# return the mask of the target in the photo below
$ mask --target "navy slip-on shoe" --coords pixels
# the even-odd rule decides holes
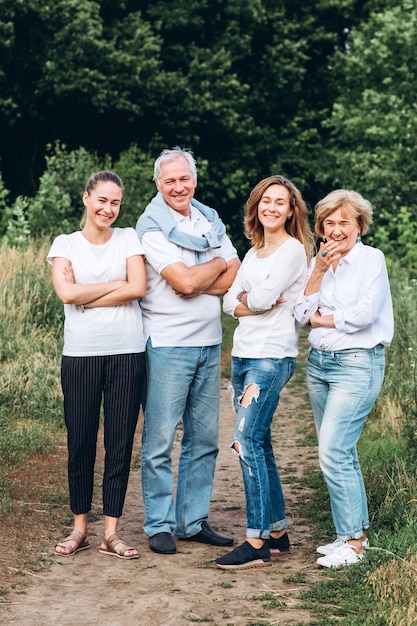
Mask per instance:
[[[271,566],[272,563],[268,541],[266,540],[263,546],[256,550],[250,543],[246,541],[232,551],[225,555],[214,560],[214,562],[217,567],[221,569],[233,569],[233,570],[254,568],[267,566]]]
[[[220,533],[214,530],[207,521],[203,521],[201,531],[196,534],[189,537],[177,537],[182,541],[193,541],[221,547],[234,545],[234,539],[226,535]]]

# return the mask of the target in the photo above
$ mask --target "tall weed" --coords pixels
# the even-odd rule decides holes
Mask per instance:
[[[375,618],[381,620],[379,623],[389,626],[415,626],[417,622],[417,554],[408,554],[406,559],[393,558],[388,562],[383,564],[368,577],[368,582],[373,590],[378,601],[375,610]]]
[[[403,270],[397,266],[393,266],[390,273],[391,290],[394,304],[395,330],[392,346],[386,351],[387,365],[384,386],[384,397],[388,396],[391,399],[399,399],[401,403],[415,397],[416,384],[417,348],[417,331],[416,327],[417,309],[417,279],[411,277]]]
[[[359,444],[359,454],[367,492],[371,526],[369,533],[372,548],[366,552],[367,557],[359,566],[332,573],[331,578],[311,587],[305,596],[319,614],[325,602],[333,605],[344,606],[348,588],[350,601],[349,610],[320,616],[317,624],[321,626],[336,621],[344,626],[414,626],[417,622],[416,594],[417,588],[417,405],[416,365],[417,359],[417,281],[394,264],[390,264],[390,280],[394,306],[395,334],[391,347],[386,350],[386,372],[382,391],[366,423]],[[323,480],[311,475],[305,480],[316,489],[315,506],[307,510],[307,515],[313,520],[317,533],[323,538],[332,538],[334,531],[331,521],[327,491]]]
[[[52,289],[50,270],[45,261],[49,242],[29,244],[25,250],[7,246],[4,242],[0,249],[0,258],[2,269],[0,280],[0,357],[1,367],[0,392],[0,465],[16,463],[28,455],[52,450],[54,437],[62,424],[62,400],[59,379],[59,360],[62,343],[62,326],[63,320],[62,307]]]

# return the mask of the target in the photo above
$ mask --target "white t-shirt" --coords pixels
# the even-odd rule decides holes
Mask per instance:
[[[331,351],[358,348],[370,349],[379,344],[389,346],[393,337],[394,323],[392,301],[388,276],[384,256],[381,250],[357,242],[354,247],[346,256],[341,258],[335,272],[331,266],[323,278],[319,292],[306,296],[301,291],[295,309],[295,315],[300,323],[306,324],[314,312],[319,310],[322,315],[333,315],[336,328],[313,328],[309,334],[309,340],[313,348]],[[309,277],[315,266],[315,257],[311,262],[308,274]]]
[[[297,239],[289,238],[274,253],[265,258],[259,258],[255,248],[251,248],[246,255],[238,272],[234,282],[224,297],[223,308],[226,313],[233,316],[236,307],[239,303],[238,296],[243,290],[248,293],[247,306],[253,312],[265,310],[267,312],[254,316],[243,316],[238,318],[239,324],[235,331],[233,341],[232,356],[244,358],[281,358],[297,356],[298,326],[293,314],[294,304],[304,282],[307,270],[307,261],[304,247]],[[287,302],[271,308],[278,298],[286,298]]]
[[[65,303],[64,345],[63,354],[67,356],[97,356],[143,352],[145,348],[141,310],[137,300],[119,306],[86,308],[82,311],[81,307]],[[47,256],[47,260],[51,265],[53,257],[61,257],[70,260],[76,282],[84,284],[100,283],[115,280],[127,280],[126,261],[129,257],[143,254],[143,249],[134,228],[114,228],[111,238],[103,245],[93,245],[78,231],[68,235],[60,235],[55,239]]]
[[[141,301],[144,323],[145,337],[151,337],[153,347],[182,347],[211,346],[221,343],[222,335],[220,317],[220,297],[205,294],[184,300],[176,295],[169,283],[161,275],[162,270],[175,262],[182,262],[188,267],[196,265],[196,252],[176,245],[168,241],[161,231],[150,231],[143,235],[142,242],[146,257],[145,261],[147,273],[148,288],[145,296]],[[199,236],[210,230],[211,226],[209,222],[195,207],[191,207],[191,219],[171,209],[177,228],[184,232]],[[218,256],[223,257],[227,262],[238,256],[236,250],[227,236],[223,235],[220,240],[221,247],[216,249],[209,248],[202,262],[207,262]]]

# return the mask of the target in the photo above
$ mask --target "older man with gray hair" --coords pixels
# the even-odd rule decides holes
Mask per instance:
[[[145,507],[144,531],[149,535],[151,550],[164,555],[177,552],[173,534],[180,540],[200,542],[220,546],[232,546],[233,539],[214,530],[207,521],[218,449],[218,434],[220,387],[220,357],[221,347],[220,298],[232,284],[240,263],[236,250],[226,234],[224,225],[215,210],[193,199],[197,183],[196,163],[190,151],[176,147],[170,150],[163,150],[155,163],[154,179],[158,192],[138,220],[136,228],[145,252],[148,287],[147,292],[141,303],[147,340],[147,389],[144,412],[142,459],[142,483]],[[172,448],[175,434],[180,421],[183,427],[175,502],[172,466]]]

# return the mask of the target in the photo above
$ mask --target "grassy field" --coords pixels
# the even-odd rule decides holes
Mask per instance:
[[[308,585],[303,601],[317,617],[316,625],[342,624],[346,626],[410,626],[417,623],[416,591],[417,583],[417,481],[416,476],[417,448],[417,393],[416,380],[417,334],[415,323],[417,311],[417,282],[394,266],[390,271],[396,323],[394,343],[387,353],[387,370],[382,394],[366,424],[360,444],[360,456],[369,499],[371,519],[371,548],[365,563],[340,571],[330,571],[326,581]],[[59,377],[63,317],[62,306],[53,293],[49,268],[45,261],[49,242],[29,245],[24,251],[2,245],[0,250],[2,271],[0,281],[0,353],[1,357],[0,400],[0,521],[7,537],[12,523],[16,527],[25,523],[29,515],[33,527],[39,512],[38,527],[47,514],[51,523],[62,524],[63,519],[56,512],[66,497],[66,476],[54,475],[54,459],[60,454],[65,454],[61,391]],[[326,490],[320,472],[306,477],[306,482],[317,491],[313,507],[307,513],[318,537],[333,535]],[[224,317],[223,376],[229,376],[231,339],[236,322],[231,317]],[[0,587],[0,601],[8,594]]]

